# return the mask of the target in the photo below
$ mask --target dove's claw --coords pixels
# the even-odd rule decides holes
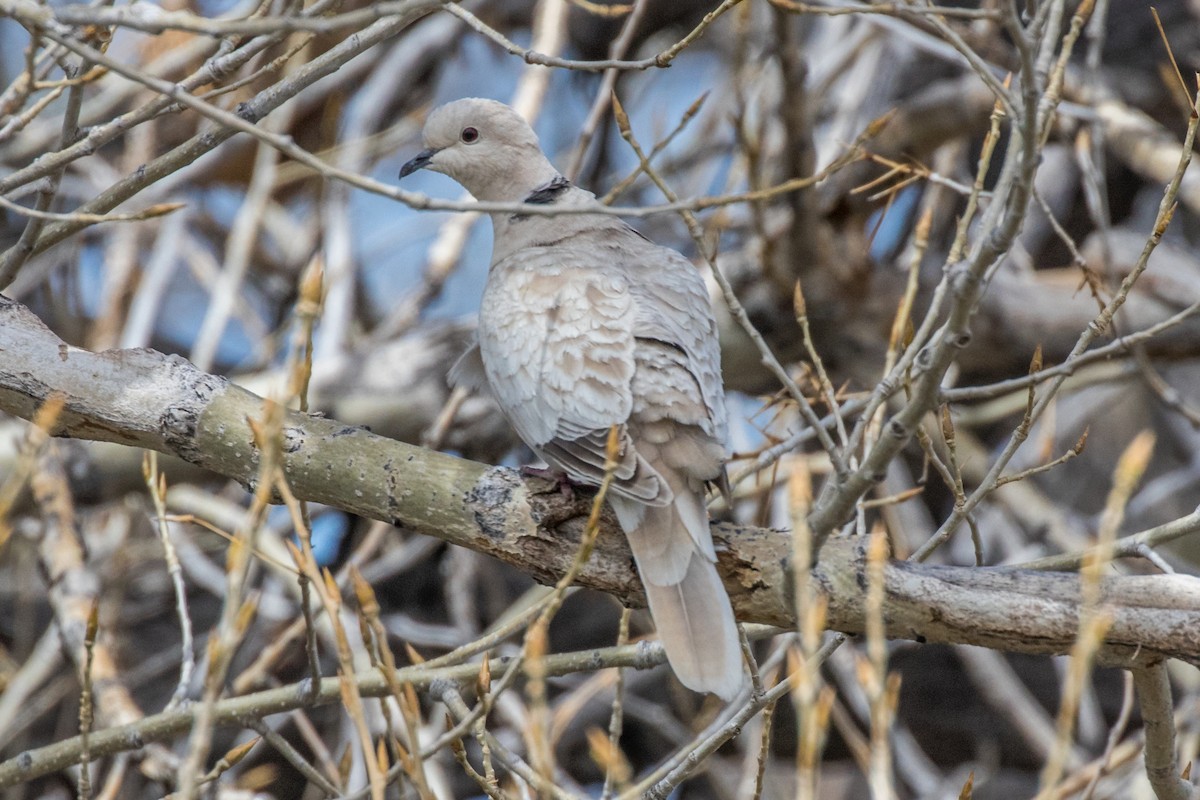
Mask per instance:
[[[532,477],[537,478],[555,483],[558,490],[567,502],[575,501],[575,484],[564,472],[547,467],[543,468],[526,465],[520,468],[520,474],[524,477]]]

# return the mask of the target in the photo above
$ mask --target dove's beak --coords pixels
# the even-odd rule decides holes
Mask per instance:
[[[402,179],[416,171],[426,167],[439,150],[430,148],[422,151],[402,166],[398,178]]]

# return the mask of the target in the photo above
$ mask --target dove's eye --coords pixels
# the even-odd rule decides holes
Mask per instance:
[[[465,127],[460,134],[461,141],[467,144],[472,144],[478,141],[479,137],[479,133],[475,127]]]

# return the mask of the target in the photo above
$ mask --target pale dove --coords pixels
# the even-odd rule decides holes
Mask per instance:
[[[722,476],[727,423],[716,327],[706,287],[698,271],[677,252],[653,244],[616,217],[600,214],[541,215],[493,213],[493,256],[479,315],[478,342],[451,370],[451,381],[489,390],[523,441],[551,466],[576,481],[596,485],[603,479],[609,429],[619,425],[621,453],[608,498],[634,554],[658,631],[675,674],[689,688],[731,699],[745,684],[739,638],[730,603],[717,572],[704,496],[705,484]],[[594,202],[594,195],[571,184],[547,161],[530,126],[510,107],[487,99],[463,99],[438,108],[428,118],[423,133],[424,150],[402,167],[400,178],[424,167],[455,179],[479,200],[567,206]]]

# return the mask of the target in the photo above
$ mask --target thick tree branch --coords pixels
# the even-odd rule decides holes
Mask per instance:
[[[548,584],[557,580],[572,563],[590,503],[585,496],[570,504],[555,491],[539,491],[539,481],[524,482],[512,470],[481,465],[391,440],[331,420],[291,413],[283,430],[287,474],[296,497],[325,503],[368,518],[383,520],[502,559]],[[201,372],[185,360],[144,349],[93,353],[66,345],[24,306],[0,297],[0,409],[28,419],[55,392],[66,402],[55,429],[56,435],[113,442],[161,451],[249,485],[257,476],[257,451],[248,421],[262,416],[264,400],[221,378]],[[1074,644],[1079,613],[1079,581],[1074,574],[892,563],[886,568],[886,616],[888,636],[931,642],[976,644],[1011,652],[1063,654]],[[1113,624],[1098,661],[1111,666],[1146,666],[1171,656],[1200,664],[1200,578],[1161,576],[1106,578],[1103,601],[1113,614]],[[768,529],[717,525],[721,572],[740,619],[791,627],[794,606],[790,596],[791,534]],[[864,630],[865,560],[855,540],[828,541],[814,576],[829,598],[828,627],[853,634]],[[593,555],[577,582],[638,606],[645,602],[624,538],[609,517]]]

